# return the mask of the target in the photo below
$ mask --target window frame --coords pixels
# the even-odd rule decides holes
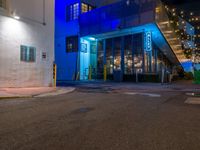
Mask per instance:
[[[74,3],[70,5],[67,5],[66,8],[66,21],[68,22],[73,20],[77,20],[79,18],[80,12],[80,3]]]
[[[89,12],[94,9],[95,9],[95,7],[88,3],[82,2],[81,3],[81,14]],[[87,5],[87,10],[83,12],[82,4],[83,5]]]
[[[6,10],[7,6],[7,0],[0,0],[0,10]]]
[[[32,63],[36,62],[36,48],[32,46],[20,45],[20,61],[23,62]]]
[[[67,5],[66,8],[66,20],[67,22],[71,21],[76,20],[78,19],[80,14],[86,13],[94,9],[95,7],[87,3],[83,2],[79,3],[74,3],[70,5]],[[86,5],[86,9],[83,13],[83,5]]]
[[[75,36],[68,36],[65,38],[66,48],[66,53],[78,52],[79,45],[78,40],[78,35],[73,35]],[[69,47],[69,44],[71,44],[71,47]]]

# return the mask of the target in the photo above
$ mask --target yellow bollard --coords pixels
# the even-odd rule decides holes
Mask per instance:
[[[89,80],[92,80],[92,68],[90,64],[89,69]]]
[[[108,66],[104,65],[104,81],[108,80],[107,79],[107,67]]]
[[[79,78],[80,73],[78,72],[76,77],[76,81],[80,79]]]
[[[57,68],[56,64],[53,64],[53,86],[56,87],[57,73]]]

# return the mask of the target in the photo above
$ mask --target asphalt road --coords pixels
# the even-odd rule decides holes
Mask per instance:
[[[184,92],[162,91],[163,92],[156,91],[152,92],[148,91],[143,91],[115,92],[108,89],[94,89],[79,89],[69,94],[43,98],[21,99],[0,100],[0,150],[200,150],[200,106],[183,104],[187,97]]]

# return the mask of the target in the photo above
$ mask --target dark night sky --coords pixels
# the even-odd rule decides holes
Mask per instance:
[[[199,0],[162,0],[173,4],[181,4],[195,2],[199,2]]]

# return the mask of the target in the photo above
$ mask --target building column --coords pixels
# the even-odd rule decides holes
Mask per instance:
[[[134,57],[135,53],[133,41],[134,41],[134,37],[132,33],[131,39],[131,43],[132,57],[132,63],[133,75],[135,72],[135,68],[134,61]]]
[[[121,38],[121,73],[124,74],[124,51],[125,45],[124,38],[125,40],[124,36],[122,37]]]
[[[142,46],[141,46],[143,51],[142,52],[143,58],[142,69],[142,73],[146,72],[145,71],[145,30],[142,35],[142,42],[143,40],[142,44],[143,42]]]
[[[112,74],[114,74],[114,69],[115,63],[114,65],[115,53],[115,40],[116,39],[112,38]]]
[[[158,64],[157,66],[158,60],[158,53],[156,52],[158,52],[156,48],[155,49],[154,51],[155,55],[155,72],[158,73],[158,66],[157,68]]]
[[[106,65],[106,40],[104,38],[103,43],[103,65]]]

